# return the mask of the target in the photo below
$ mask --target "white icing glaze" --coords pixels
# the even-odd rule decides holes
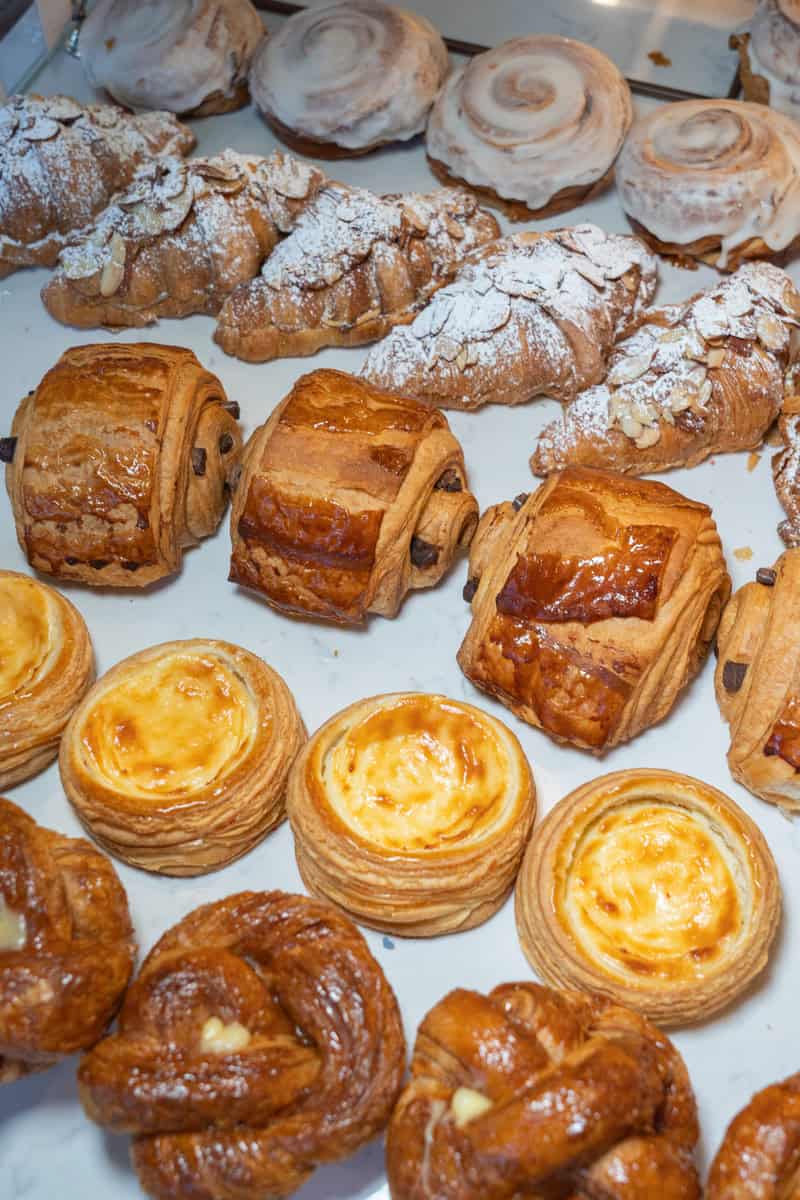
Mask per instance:
[[[118,101],[133,108],[159,108],[178,113],[190,112],[215,92],[229,97],[246,77],[251,60],[266,31],[259,15],[249,0],[98,0],[82,27],[80,38],[81,59],[90,83],[109,92]]]
[[[629,87],[611,60],[592,47],[568,38],[541,35],[512,39],[476,57],[447,80],[431,112],[426,138],[428,154],[471,185],[492,187],[504,199],[521,201],[534,210],[545,206],[559,192],[568,187],[590,185],[605,176],[617,156],[633,116]]]
[[[719,265],[724,266],[731,250],[759,237],[775,252],[788,246],[800,233],[800,125],[763,105],[722,99],[678,102],[664,106],[633,126],[617,163],[617,183],[626,213],[662,241],[684,246],[706,237],[720,237],[722,252]]]
[[[407,140],[423,130],[427,115],[448,68],[447,50],[438,32],[427,20],[407,10],[373,0],[337,0],[296,13],[261,47],[254,61],[249,84],[257,107],[297,134],[355,150],[390,141]]]
[[[761,0],[751,22],[749,52],[750,63],[753,73],[762,76],[769,82],[769,106],[796,118],[800,118],[800,0]]]

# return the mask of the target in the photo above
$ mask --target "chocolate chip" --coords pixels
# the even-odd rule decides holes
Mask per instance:
[[[435,565],[438,560],[440,551],[439,547],[435,546],[416,536],[411,538],[410,549],[410,555],[412,564],[419,568],[426,568]]]
[[[219,451],[221,455],[225,455],[229,453],[233,447],[234,443],[233,438],[230,433],[226,432],[220,436],[218,444]]]
[[[149,520],[147,515],[143,513],[139,513],[137,517],[137,528],[141,530],[145,530],[149,528]]]
[[[463,589],[462,593],[464,601],[470,604],[479,586],[479,579],[473,577],[468,580]]]
[[[235,491],[239,483],[243,469],[241,464],[237,464],[231,472],[229,477],[225,480],[225,484],[231,492]]]
[[[199,477],[204,477],[206,472],[207,454],[205,448],[201,447],[193,447],[191,453],[192,468],[195,475]]]
[[[121,563],[122,569],[130,572],[134,572],[138,570],[140,565],[139,563],[130,561],[122,561]]]
[[[232,415],[236,421],[240,419],[240,407],[237,401],[224,400],[222,404],[223,409]]]
[[[728,693],[735,693],[739,691],[745,678],[748,668],[748,664],[729,660],[724,664],[723,673],[723,686]]]
[[[154,433],[156,432],[158,427],[156,419],[147,418],[144,422],[145,427],[150,431]]]
[[[512,502],[513,509],[517,512],[523,507],[529,497],[529,493],[521,493],[516,496]]]
[[[99,570],[104,568],[109,564],[109,560],[101,560],[97,559],[95,560],[89,560],[89,566],[94,569]]]
[[[13,462],[14,458],[17,441],[17,437],[4,437],[0,439],[0,462],[9,464]]]
[[[774,587],[777,577],[777,573],[775,569],[769,568],[760,568],[756,574],[756,581],[761,584],[768,587]]]
[[[455,493],[463,491],[463,484],[458,472],[452,468],[444,472],[434,485],[434,490],[441,490],[446,492]]]
[[[80,560],[78,558],[71,556],[66,556],[64,561],[68,565],[72,566],[78,564]]]

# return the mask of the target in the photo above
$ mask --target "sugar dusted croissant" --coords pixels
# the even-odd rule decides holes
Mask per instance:
[[[462,450],[443,416],[409,400],[391,396],[342,371],[319,370],[301,377],[267,422],[252,435],[246,447],[231,514],[231,580],[259,591],[272,606],[285,612],[315,616],[345,624],[360,623],[370,613],[395,617],[407,590],[436,585],[462,547],[468,545],[477,522],[477,503],[468,488]]]
[[[708,506],[690,500],[662,484],[584,468],[570,468],[551,476],[533,495],[487,509],[472,542],[467,596],[472,596],[473,619],[457,658],[467,678],[511,708],[519,717],[557,739],[598,753],[627,740],[664,718],[703,662],[731,587],[719,537]]]
[[[392,1116],[387,1137],[387,1170],[392,1200],[514,1200],[518,1195],[579,1200],[700,1200],[701,1191],[691,1155],[698,1136],[696,1107],[686,1067],[673,1044],[643,1017],[594,995],[552,990],[533,983],[511,983],[498,986],[487,996],[460,988],[450,993],[427,1014],[419,1028],[411,1062],[411,1074]]]
[[[385,1127],[398,1092],[406,1060],[401,1018],[393,992],[356,927],[326,904],[278,892],[245,892],[197,909],[164,935],[149,954],[125,1000],[116,1034],[105,1039],[82,1061],[78,1076],[80,1098],[90,1118],[115,1132],[134,1134],[132,1160],[146,1193],[161,1200],[241,1200],[245,1197],[283,1197],[297,1190],[318,1165],[348,1157]]]
[[[797,1190],[797,1173],[800,1160],[800,1072],[759,1091],[731,1122],[711,1167],[705,1194],[706,1200],[784,1200],[792,1200]]]
[[[427,195],[377,196],[363,189],[330,182],[306,209],[291,236],[268,257],[259,278],[234,290],[220,313],[215,339],[227,353],[252,362],[312,353],[328,345],[358,346],[380,337],[396,324],[409,321],[435,290],[451,279],[459,262],[468,252],[498,236],[498,223],[466,193],[445,188]]]
[[[190,350],[147,343],[89,345],[68,350],[18,408],[12,427],[13,439],[5,439],[6,479],[19,542],[33,568],[58,577],[102,586],[141,587],[180,569],[183,550],[215,531],[226,505],[226,485],[238,461],[242,441],[233,410],[218,379],[203,369]]]
[[[789,382],[787,376],[800,343],[793,331],[800,322],[800,296],[786,272],[764,262],[747,264],[706,293],[701,293],[683,304],[650,310],[640,328],[612,352],[605,382],[582,393],[541,434],[530,464],[535,474],[545,475],[568,464],[604,467],[639,475],[679,466],[693,466],[712,454],[756,447],[780,411]]]
[[[141,168],[128,191],[106,208],[83,238],[73,240],[62,252],[58,269],[41,293],[49,313],[64,323],[83,327],[148,325],[161,316],[183,317],[193,313],[216,314],[234,287],[253,278],[281,236],[289,232],[297,218],[325,181],[321,171],[277,151],[267,159],[226,151],[210,159],[165,158]]]
[[[138,166],[161,154],[187,154],[195,144],[194,134],[170,114],[158,112],[134,116],[113,105],[82,105],[68,96],[14,96],[0,111],[0,279],[23,266],[53,266],[69,235],[86,228],[116,193],[128,186]]]

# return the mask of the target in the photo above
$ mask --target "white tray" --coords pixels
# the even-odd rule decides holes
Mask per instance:
[[[728,793],[760,824],[779,863],[786,915],[767,970],[750,993],[715,1020],[674,1036],[688,1064],[700,1106],[703,1134],[699,1155],[704,1170],[731,1117],[757,1089],[798,1069],[800,1054],[793,1053],[800,965],[791,950],[790,933],[800,911],[800,828],[732,782],[726,766],[727,734],[713,698],[713,662],[708,664],[666,722],[599,761],[581,752],[557,746],[473,689],[457,668],[455,655],[470,618],[460,593],[467,574],[462,560],[438,589],[410,595],[396,621],[373,619],[366,631],[350,631],[283,618],[254,596],[227,583],[229,543],[226,521],[216,537],[187,554],[182,573],[144,594],[62,587],[85,616],[96,648],[98,672],[151,643],[189,636],[217,636],[241,643],[273,665],[291,686],[310,731],[358,697],[402,689],[435,690],[479,704],[510,724],[519,737],[534,769],[541,815],[573,788],[606,771],[639,766],[666,767],[698,776]],[[84,1117],[76,1097],[74,1060],[0,1091],[0,1196],[5,1200],[139,1200],[141,1193],[128,1163],[128,1138],[108,1136]],[[532,978],[518,946],[510,900],[489,923],[469,933],[427,940],[391,940],[367,931],[368,942],[398,994],[410,1043],[425,1012],[455,985],[487,990],[502,981]],[[670,485],[713,506],[735,587],[752,578],[758,566],[771,564],[782,549],[775,527],[782,515],[772,487],[767,449],[753,472],[747,470],[747,455],[729,455],[668,477]],[[303,890],[294,864],[290,829],[284,825],[244,859],[224,871],[187,881],[158,877],[117,865],[129,897],[141,952],[193,907],[245,888]],[[40,305],[38,293],[47,273],[26,270],[0,283],[0,434],[8,432],[15,405],[69,346],[104,339],[57,325]],[[150,340],[189,346],[241,405],[245,434],[263,421],[299,375],[317,366],[356,370],[366,351],[330,350],[309,359],[248,366],[226,356],[211,342],[212,320],[195,317],[118,335],[122,340]],[[538,431],[557,411],[552,401],[515,408],[488,407],[476,414],[451,414],[481,507],[536,486],[527,462]],[[428,190],[436,186],[417,144],[331,165],[331,175],[379,191]],[[379,1140],[347,1163],[321,1169],[299,1194],[299,1200],[387,1200]],[[196,123],[200,154],[232,147],[267,154],[276,140],[251,108],[240,113]],[[63,794],[56,767],[10,792],[39,822],[72,836],[82,832]],[[88,96],[79,65],[61,53],[35,83],[39,91]],[[713,271],[682,272],[663,266],[658,300],[673,301],[713,282]],[[614,192],[565,218],[594,221],[611,231],[627,231],[626,221]],[[27,572],[5,499],[0,501],[0,565]],[[752,560],[740,561],[733,550],[752,547]],[[541,223],[554,228],[564,217]]]

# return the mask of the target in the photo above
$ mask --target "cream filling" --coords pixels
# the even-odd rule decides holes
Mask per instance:
[[[0,893],[0,952],[18,951],[24,947],[26,940],[26,923],[24,915],[9,908],[4,897]]]
[[[48,591],[33,580],[22,577],[0,575],[0,706],[14,701],[46,675],[59,651],[61,642],[61,625],[54,603]]]

